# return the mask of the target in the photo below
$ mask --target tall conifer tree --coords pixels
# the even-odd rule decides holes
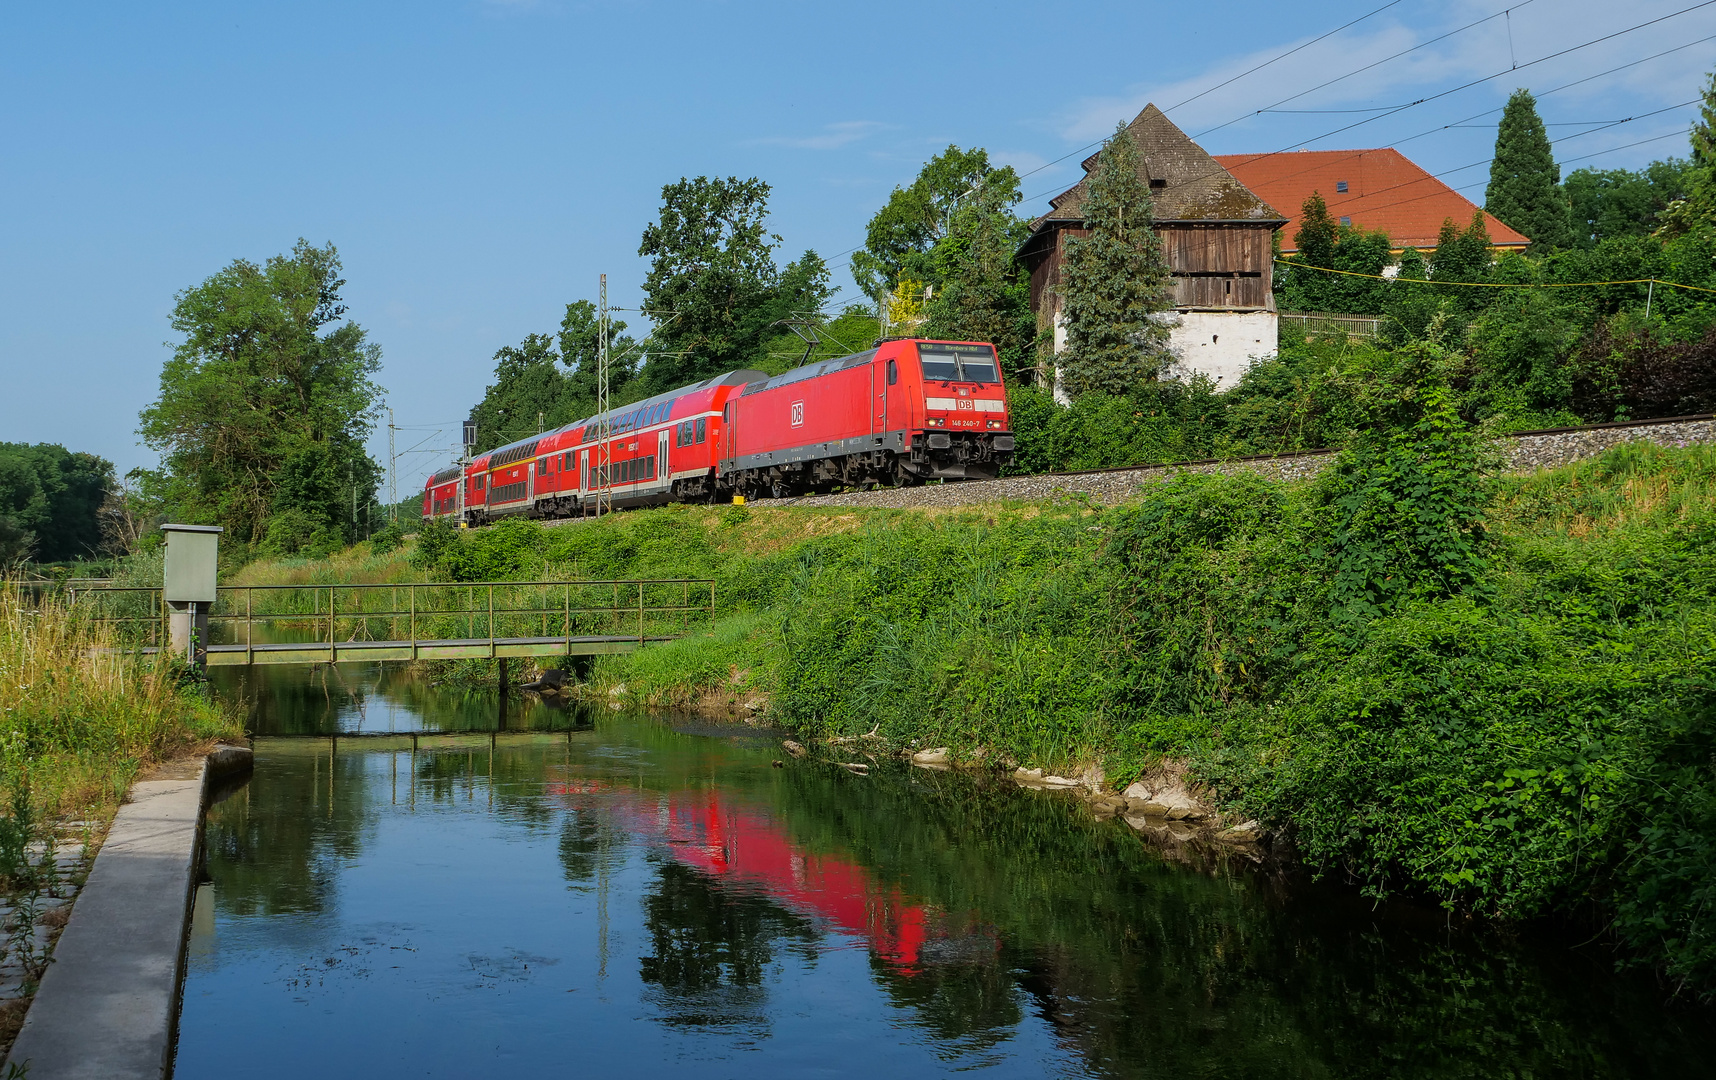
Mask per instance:
[[[1152,229],[1153,207],[1136,144],[1123,124],[1104,146],[1091,173],[1083,211],[1088,236],[1069,240],[1062,287],[1066,342],[1058,360],[1063,389],[1074,395],[1095,391],[1122,394],[1158,376],[1171,359],[1168,325],[1153,316],[1171,308],[1170,275],[1159,240]]]
[[[1486,195],[1486,211],[1530,239],[1534,250],[1542,251],[1568,248],[1573,240],[1567,201],[1560,186],[1560,169],[1555,163],[1545,127],[1537,112],[1533,95],[1523,88],[1515,91],[1506,105],[1499,127]]]

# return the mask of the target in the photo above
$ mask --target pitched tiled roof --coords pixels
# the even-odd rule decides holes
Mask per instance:
[[[1462,229],[1470,223],[1476,206],[1393,148],[1363,150],[1301,151],[1255,155],[1219,155],[1214,160],[1291,218],[1280,234],[1284,253],[1297,250],[1293,238],[1298,229],[1301,205],[1314,191],[1321,194],[1333,218],[1349,217],[1352,225],[1387,233],[1394,247],[1434,248],[1443,221],[1450,218]],[[1530,240],[1486,213],[1485,220],[1492,243],[1498,246],[1525,246]],[[1339,192],[1338,183],[1347,183],[1347,192]]]
[[[1163,186],[1151,186],[1154,220],[1247,220],[1272,223],[1284,217],[1240,182],[1178,128],[1154,104],[1148,104],[1128,127],[1141,153],[1141,171],[1145,179],[1165,181]],[[1082,207],[1089,178],[1050,200],[1053,209],[1033,223],[1035,229],[1052,222],[1082,221]],[[1094,154],[1083,163],[1087,173],[1096,165]]]

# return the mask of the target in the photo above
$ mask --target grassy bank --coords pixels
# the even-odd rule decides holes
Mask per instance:
[[[139,770],[214,738],[242,735],[239,718],[209,699],[198,683],[183,679],[178,668],[120,652],[101,654],[113,644],[107,629],[52,598],[37,604],[11,583],[0,584],[0,774],[13,821],[111,815]]]
[[[709,630],[629,657],[603,658],[590,674],[598,693],[624,683],[629,700],[665,704],[767,699],[770,718],[817,738],[876,731],[898,742],[985,749],[1062,772],[1100,761],[1117,787],[1164,758],[1185,760],[1231,809],[1267,820],[1315,873],[1351,880],[1375,895],[1407,893],[1474,915],[1514,920],[1569,913],[1613,929],[1633,958],[1651,961],[1703,994],[1716,986],[1716,941],[1708,912],[1716,893],[1716,685],[1716,449],[1629,445],[1577,466],[1525,478],[1483,478],[1484,449],[1432,399],[1415,419],[1368,440],[1313,484],[1276,484],[1253,477],[1182,476],[1114,509],[1070,501],[943,512],[675,507],[549,530],[521,521],[469,535],[427,534],[415,547],[416,573],[444,580],[528,576],[717,578],[720,609]]]

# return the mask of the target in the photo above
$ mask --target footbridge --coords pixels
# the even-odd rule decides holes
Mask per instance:
[[[198,667],[425,660],[535,658],[626,653],[650,643],[675,639],[710,622],[715,605],[715,582],[708,579],[633,579],[627,580],[445,583],[244,585],[217,587],[211,602],[173,602],[161,588],[69,588],[67,599],[89,611],[90,620],[110,626],[114,649],[152,654],[166,650],[184,655]]]

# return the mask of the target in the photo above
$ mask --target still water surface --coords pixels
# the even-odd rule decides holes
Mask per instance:
[[[1711,1011],[1669,1006],[1648,979],[1615,977],[1603,951],[1450,930],[1436,913],[1374,909],[1345,892],[1284,881],[1241,866],[1189,865],[1163,856],[1120,821],[1098,822],[1071,799],[950,773],[883,767],[869,777],[789,760],[777,768],[778,742],[749,729],[513,703],[505,734],[426,734],[493,729],[496,698],[460,695],[378,672],[310,677],[267,668],[253,674],[256,775],[208,814],[208,877],[194,915],[175,1076],[181,1080],[242,1077],[835,1076],[1351,1077],[1356,1076],[1707,1076],[1716,1055]],[[308,734],[426,733],[332,740]]]

